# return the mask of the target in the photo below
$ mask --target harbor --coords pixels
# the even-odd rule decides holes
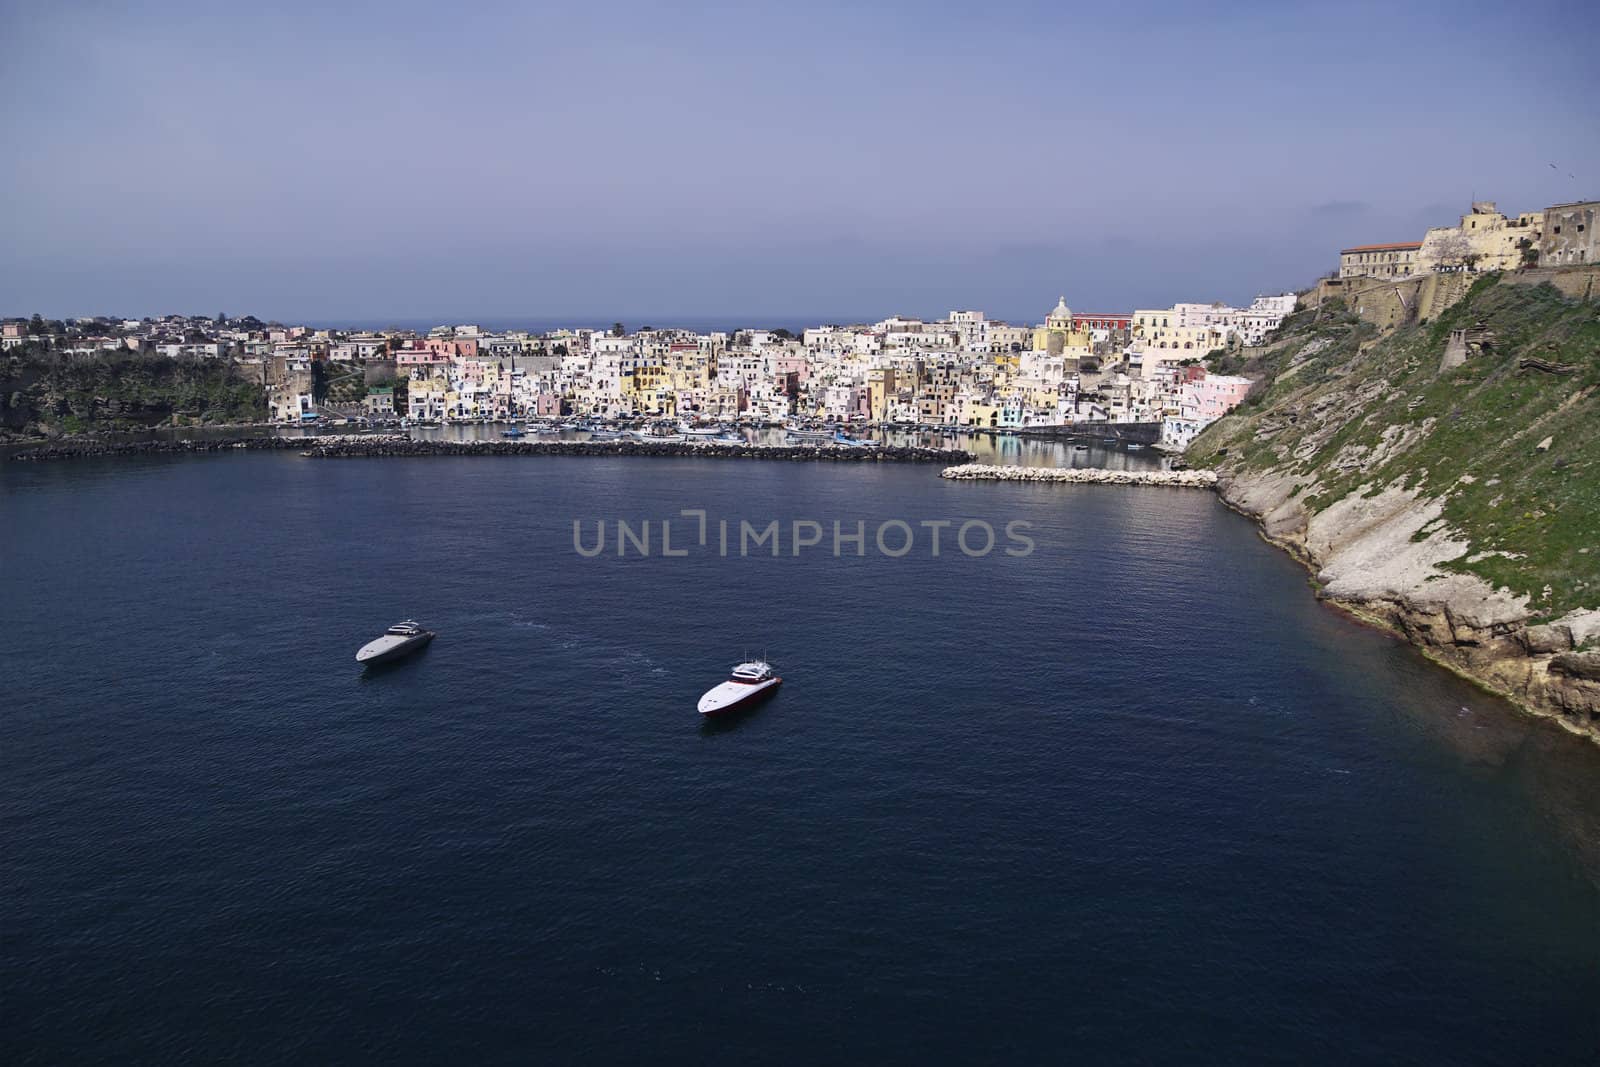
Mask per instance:
[[[928,997],[951,1003],[1027,959],[1118,961],[1137,948],[1141,970],[1176,976],[1227,947],[1239,965],[1163,987],[1176,1009],[1212,1018],[1231,1003],[1272,1004],[1277,1019],[1331,1018],[1352,1045],[1393,1011],[1392,993],[1370,983],[1372,938],[1418,966],[1415,1010],[1424,1022],[1465,1006],[1488,1017],[1471,1036],[1501,1063],[1533,1020],[1579,1016],[1600,992],[1577,932],[1592,918],[1600,748],[1533,720],[1308,597],[1303,570],[1207,493],[939,481],[942,465],[490,460],[319,462],[282,448],[71,463],[0,463],[12,628],[6,684],[21,698],[0,723],[10,774],[8,873],[32,891],[11,896],[19,1037],[80,1063],[101,1044],[120,1063],[172,1060],[164,1035],[212,1051],[217,1003],[270,1006],[285,990],[326,989],[362,1009],[374,976],[393,976],[395,1008],[453,1019],[528,1011],[528,1047],[559,1026],[594,1028],[594,1061],[622,1062],[656,1033],[736,1003],[762,1024],[863,1041],[838,1023],[857,994],[837,961],[857,959],[862,976],[918,974]],[[1028,998],[984,1008],[1012,1032],[1066,1004],[1064,1021],[1018,1058],[1045,1061],[1080,1028],[1138,1026],[1148,1001],[1083,998],[1088,977],[1053,965],[1029,976]],[[350,1022],[300,1001],[270,1012],[240,1011],[227,1039],[267,1049],[287,1032],[320,1061],[356,1060]],[[573,556],[571,520],[672,516],[689,556]],[[733,716],[699,716],[696,702],[749,650],[785,678],[774,697]],[[1521,903],[1495,954],[1441,952],[1417,915],[1483,916],[1507,895]],[[781,552],[701,549],[680,506],[784,524]],[[965,516],[1033,523],[1034,555],[967,557],[956,538]],[[440,636],[418,654],[370,670],[352,656],[387,623],[413,617]],[[792,555],[790,518],[863,519],[867,557],[823,545]],[[898,518],[913,525],[920,547],[898,560],[877,551],[873,531]],[[762,949],[729,926],[804,909]],[[335,938],[318,918],[333,897],[361,933]],[[1447,874],[1417,889],[1395,855]],[[939,557],[924,549],[925,521],[949,518]],[[120,1021],[83,1036],[76,1019],[113,1010]],[[230,930],[221,949],[197,950],[193,930]],[[922,1001],[888,1021],[921,1034]],[[1284,931],[1317,931],[1312,964]],[[1282,989],[1281,973],[1306,966],[1313,982]],[[1577,1062],[1574,1046],[1550,1042],[1549,1062]],[[818,1038],[798,1048],[811,1061],[830,1057]],[[129,960],[161,983],[126,982]]]

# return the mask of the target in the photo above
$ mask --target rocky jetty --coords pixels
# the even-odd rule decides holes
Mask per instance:
[[[271,436],[209,440],[166,440],[123,442],[89,439],[36,447],[12,453],[8,458],[15,462],[62,460],[114,456],[127,456],[224,452],[238,450],[304,450],[308,439]]]
[[[988,465],[970,463],[947,468],[940,473],[942,478],[956,480],[992,480],[1022,482],[1156,486],[1210,489],[1216,485],[1218,475],[1208,470],[1165,470],[1131,471],[1090,468],[1054,468]]]
[[[853,447],[834,445],[749,445],[682,442],[598,441],[484,441],[458,442],[363,436],[343,439],[320,438],[308,449],[304,440],[300,445],[306,455],[318,458],[413,457],[436,456],[620,456],[884,463],[889,462],[943,463],[972,460],[973,454],[963,450],[908,447]]]

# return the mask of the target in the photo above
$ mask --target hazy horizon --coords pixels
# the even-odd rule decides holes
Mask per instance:
[[[410,2],[340,11],[291,1],[267,11],[178,2],[123,9],[95,3],[0,7],[0,32],[11,46],[0,76],[11,104],[0,125],[15,153],[0,182],[9,213],[0,302],[8,314],[240,314],[302,322],[423,319],[414,309],[451,309],[447,320],[799,321],[824,307],[827,322],[975,308],[1009,321],[1037,321],[1063,294],[1073,308],[1113,313],[1189,300],[1238,302],[1303,286],[1335,266],[1341,246],[1418,238],[1485,198],[1511,213],[1600,194],[1600,78],[1581,27],[1586,5],[1346,4],[1338,16],[1251,2],[1205,12],[1178,3],[939,5],[712,5],[665,9],[638,3],[457,9]]]

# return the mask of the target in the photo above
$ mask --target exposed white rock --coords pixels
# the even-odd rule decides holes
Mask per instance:
[[[1592,639],[1600,640],[1600,609],[1577,609],[1556,620],[1557,624],[1566,626],[1570,630],[1575,646],[1581,646]]]
[[[1471,546],[1457,537],[1441,519],[1444,501],[1438,498],[1421,498],[1418,493],[1395,485],[1375,494],[1356,492],[1338,500],[1309,520],[1305,542],[1313,557],[1323,562],[1319,575],[1329,596],[1353,601],[1402,600],[1425,610],[1448,610],[1453,618],[1475,628],[1512,624],[1529,617],[1527,600],[1496,589],[1480,577],[1441,570],[1439,564],[1466,556]],[[1423,537],[1415,536],[1432,526]]]

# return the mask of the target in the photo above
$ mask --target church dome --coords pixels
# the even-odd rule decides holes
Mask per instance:
[[[1072,317],[1071,309],[1065,303],[1064,296],[1061,296],[1055,308],[1048,317],[1046,321],[1063,321],[1070,322]]]

